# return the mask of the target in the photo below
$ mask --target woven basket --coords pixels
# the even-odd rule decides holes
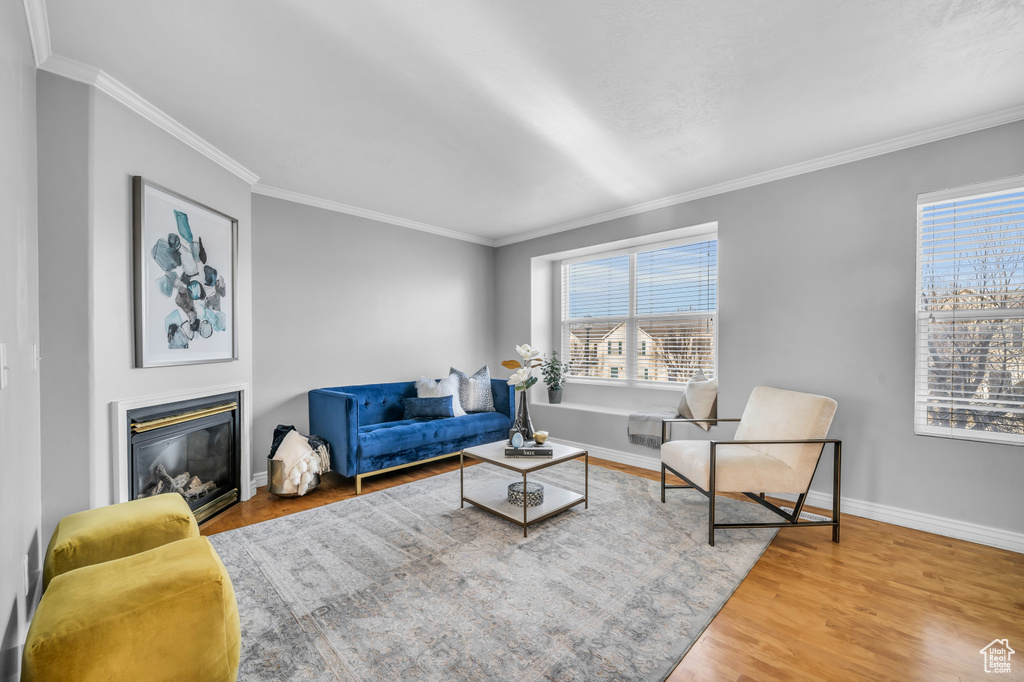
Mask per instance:
[[[268,458],[268,491],[271,493],[280,497],[298,497],[298,492],[285,492],[286,488],[285,486],[286,480],[284,468],[284,461]],[[313,474],[312,479],[307,490],[307,493],[317,488],[321,482],[319,474]]]

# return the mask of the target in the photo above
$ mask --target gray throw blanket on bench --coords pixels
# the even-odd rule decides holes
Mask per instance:
[[[672,409],[659,410],[643,411],[630,414],[628,418],[627,433],[631,443],[656,449],[660,448],[662,441],[662,420],[679,418],[677,411]]]

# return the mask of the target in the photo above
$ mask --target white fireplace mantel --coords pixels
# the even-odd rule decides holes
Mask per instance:
[[[224,393],[239,392],[241,397],[239,418],[240,458],[240,482],[239,497],[241,501],[248,500],[252,496],[251,451],[250,441],[252,408],[249,383],[237,383],[115,401],[111,403],[111,431],[114,436],[112,440],[113,503],[128,501],[130,493],[128,466],[129,447],[127,414],[130,410],[186,400],[202,398]]]

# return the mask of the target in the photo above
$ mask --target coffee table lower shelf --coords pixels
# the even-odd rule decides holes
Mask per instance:
[[[507,499],[508,487],[512,481],[481,486],[473,490],[472,496],[464,495],[462,500],[523,527],[525,537],[526,527],[539,522],[586,501],[584,495],[549,484],[544,483],[544,502],[540,505],[526,508],[525,521],[523,507],[509,503]]]

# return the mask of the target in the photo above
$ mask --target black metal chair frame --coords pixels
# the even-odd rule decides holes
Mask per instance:
[[[715,529],[750,528],[777,528],[832,526],[832,542],[840,543],[841,439],[807,439],[803,440],[752,440],[710,441],[710,456],[708,490],[704,489],[662,462],[661,469],[661,502],[665,503],[665,489],[695,489],[709,499],[709,545],[715,546]],[[741,493],[783,518],[786,522],[768,523],[715,523],[715,480],[717,447],[725,445],[796,444],[816,444],[822,445],[811,479],[816,471],[826,444],[832,444],[834,456],[832,518],[828,521],[800,521],[800,517],[810,486],[810,480],[806,490],[797,497],[792,514],[766,500],[764,492],[757,493],[747,492]],[[673,419],[663,420],[662,431],[662,444],[667,443],[670,430],[669,424],[683,422],[739,422],[740,419],[728,419],[709,418],[705,419]],[[670,472],[689,485],[666,485],[666,471]]]

